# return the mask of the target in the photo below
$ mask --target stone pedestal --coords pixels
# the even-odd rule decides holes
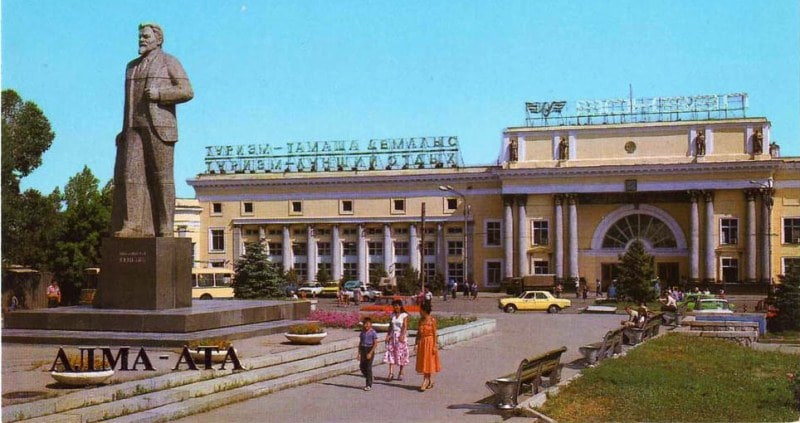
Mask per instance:
[[[187,307],[191,307],[191,273],[192,247],[190,238],[107,238],[102,241],[101,250],[101,269],[94,306],[98,308],[111,309],[128,309],[161,310]]]

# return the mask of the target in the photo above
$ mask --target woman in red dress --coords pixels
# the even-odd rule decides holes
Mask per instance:
[[[415,347],[417,351],[416,360],[416,371],[423,374],[423,380],[419,391],[424,391],[434,387],[434,383],[432,379],[432,374],[441,371],[441,365],[438,350],[438,345],[437,324],[435,319],[431,314],[431,307],[429,303],[424,303],[420,310],[421,318],[420,318]]]

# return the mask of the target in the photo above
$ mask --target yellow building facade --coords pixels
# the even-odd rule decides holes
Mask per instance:
[[[629,114],[606,110],[579,118],[554,119],[554,115],[529,117],[524,126],[504,129],[496,166],[461,166],[456,137],[435,137],[387,140],[298,143],[280,148],[268,145],[207,147],[206,171],[188,182],[196,191],[197,226],[195,260],[201,266],[231,267],[249,243],[263,240],[270,256],[286,270],[294,269],[302,280],[313,280],[322,268],[335,279],[348,278],[366,280],[381,268],[394,276],[407,267],[461,281],[467,276],[485,290],[497,289],[504,278],[539,274],[567,284],[584,277],[590,287],[600,280],[606,287],[615,277],[619,257],[634,239],[642,240],[655,259],[657,272],[663,286],[681,283],[768,283],[800,261],[800,158],[780,157],[779,148],[770,138],[771,123],[765,118],[702,113],[637,116],[631,105]],[[528,104],[528,111],[541,112],[542,106]]]

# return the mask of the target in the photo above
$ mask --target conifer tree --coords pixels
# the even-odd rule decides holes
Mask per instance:
[[[632,242],[625,254],[620,256],[618,291],[620,297],[630,299],[638,303],[651,301],[656,298],[653,282],[655,278],[654,261],[654,257],[648,254],[643,243],[638,239]]]
[[[777,291],[775,295],[774,305],[778,310],[778,315],[771,319],[771,326],[777,331],[785,331],[800,330],[800,266],[795,266],[787,270],[787,274],[781,277],[781,284],[777,287]]]
[[[276,264],[269,260],[263,241],[247,243],[245,255],[235,263],[235,280],[233,285],[235,298],[248,299],[267,297],[277,298],[282,296],[282,286],[284,282],[281,271]]]

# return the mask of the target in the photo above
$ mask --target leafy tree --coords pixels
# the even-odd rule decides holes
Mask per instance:
[[[50,146],[55,136],[47,119],[35,103],[23,101],[14,90],[2,90],[2,170],[0,175],[2,226],[2,255],[4,261],[40,268],[45,267],[45,258],[43,253],[52,246],[52,239],[58,215],[60,194],[55,192],[49,196],[42,196],[37,190],[29,190],[21,195],[19,190],[20,180],[29,174],[41,164],[41,156]]]
[[[245,255],[236,261],[234,268],[235,278],[233,285],[235,298],[248,299],[266,297],[282,297],[283,275],[277,264],[271,262],[266,252],[265,246],[263,241],[246,244]]]
[[[49,252],[53,250],[57,237],[60,218],[61,201],[62,195],[57,187],[50,195],[44,196],[37,190],[30,189],[19,195],[15,195],[11,198],[3,197],[2,215],[3,223],[2,238],[3,260],[10,263],[23,265],[42,270],[48,268]]]
[[[62,295],[66,303],[74,302],[78,298],[83,282],[85,268],[98,267],[100,262],[100,246],[102,238],[109,236],[109,228],[111,212],[110,189],[108,185],[101,192],[98,181],[89,168],[85,166],[81,172],[70,178],[64,189],[63,201],[66,208],[61,214],[59,227],[49,266],[61,284]]]
[[[771,329],[777,331],[785,331],[800,330],[800,267],[796,266],[787,270],[787,274],[781,277],[781,283],[777,288],[774,300],[774,306],[779,310],[777,316],[770,319]]]
[[[380,279],[388,276],[388,274],[384,267],[381,265],[374,271],[369,271],[369,285],[376,286],[380,283]]]
[[[396,279],[397,287],[399,292],[403,294],[413,294],[418,290],[420,282],[420,275],[419,271],[415,269],[408,265],[400,274]]]
[[[316,275],[316,281],[322,284],[332,281],[332,277],[329,272],[325,269],[319,269]]]
[[[433,292],[438,293],[442,293],[445,286],[444,278],[443,274],[437,272],[432,279],[426,281],[426,286]]]
[[[652,285],[655,278],[654,261],[654,257],[648,254],[643,243],[637,238],[629,247],[625,254],[620,256],[618,291],[618,295],[624,298],[628,298],[636,302],[645,302],[652,301],[657,297]]]
[[[19,183],[21,178],[28,175],[36,168],[41,165],[41,156],[50,147],[55,136],[48,120],[36,104],[29,101],[25,102],[14,90],[7,89],[2,91],[2,194],[3,198],[10,194],[19,193]]]

